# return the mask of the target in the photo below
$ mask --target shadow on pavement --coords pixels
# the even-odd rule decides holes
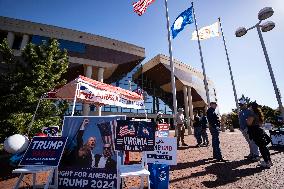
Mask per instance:
[[[213,181],[204,181],[202,182],[205,187],[212,188],[219,186],[225,185],[236,181],[243,177],[249,176],[262,171],[264,169],[260,167],[251,168],[237,169],[239,167],[243,165],[246,165],[251,163],[251,161],[247,160],[234,161],[230,162],[220,163],[215,163],[213,162],[217,162],[210,158],[209,159],[205,159],[194,162],[190,162],[182,164],[179,164],[175,167],[173,167],[174,170],[185,169],[191,167],[208,164],[209,163],[214,163],[206,167],[205,166],[205,170],[200,172],[194,173],[186,177],[174,179],[170,181],[170,183],[179,182],[179,181],[197,177],[204,176],[210,174],[216,175],[217,179]]]
[[[170,165],[170,169],[171,171],[176,170],[180,170],[189,168],[193,167],[197,167],[203,165],[205,165],[211,163],[217,162],[218,161],[212,158],[206,158],[208,159],[204,159],[192,162],[178,163],[177,165],[171,166]]]
[[[180,146],[176,148],[179,150],[185,150],[191,148],[198,148],[195,146]]]

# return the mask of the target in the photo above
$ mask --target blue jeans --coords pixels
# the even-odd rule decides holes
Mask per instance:
[[[218,129],[215,127],[211,127],[213,126],[209,127],[210,132],[212,136],[212,140],[213,154],[213,158],[216,159],[221,159],[222,157],[220,148],[219,133]]]
[[[206,128],[202,128],[202,130],[201,134],[204,145],[206,142],[208,144],[209,143],[208,136],[206,131],[207,129]]]
[[[201,134],[202,130],[202,127],[200,126],[196,127],[194,127],[194,135],[197,141],[197,144],[201,144],[202,142]]]
[[[240,129],[244,137],[249,145],[250,153],[249,155],[254,156],[259,156],[259,152],[258,147],[252,139],[251,141],[247,132],[247,128],[243,130]]]

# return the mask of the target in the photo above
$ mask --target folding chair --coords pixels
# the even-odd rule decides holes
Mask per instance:
[[[32,173],[33,175],[33,189],[38,188],[43,188],[44,186],[44,189],[53,188],[57,189],[58,187],[58,169],[57,167],[45,166],[23,166],[25,167],[15,169],[11,172],[14,173],[20,173],[19,179],[14,187],[14,189],[18,189],[22,180],[24,176],[24,174],[28,174]],[[46,172],[49,171],[49,174],[48,179],[45,185],[36,185],[36,173],[45,172]],[[54,183],[52,186],[52,179],[54,179]]]
[[[150,189],[150,179],[149,181],[150,172],[148,171],[147,160],[147,156],[146,152],[142,152],[142,155],[141,164],[125,165],[121,162],[123,162],[125,161],[121,159],[124,158],[124,154],[122,157],[118,155],[117,156],[117,189],[120,189],[121,182],[122,184],[125,177],[133,177],[138,176],[141,178],[141,182],[140,187],[142,189],[144,188],[144,177],[148,177],[147,178],[148,189]],[[125,153],[121,153],[123,154]],[[122,187],[123,189],[123,186]]]

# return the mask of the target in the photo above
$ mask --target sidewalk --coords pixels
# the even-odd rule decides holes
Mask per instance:
[[[247,189],[256,188],[265,189],[270,188],[277,189],[284,188],[284,148],[280,151],[270,150],[272,159],[274,166],[269,169],[263,169],[257,166],[259,162],[251,162],[244,159],[244,155],[248,155],[249,151],[248,146],[240,131],[236,128],[234,133],[228,131],[220,133],[221,149],[224,159],[228,160],[226,163],[216,162],[212,157],[211,135],[208,133],[210,144],[210,146],[206,147],[195,148],[196,142],[193,135],[185,136],[185,140],[189,147],[182,147],[178,149],[178,166],[171,166],[170,177],[170,189],[183,189],[206,188],[231,189],[240,188]],[[131,188],[138,179],[126,180],[127,188]]]

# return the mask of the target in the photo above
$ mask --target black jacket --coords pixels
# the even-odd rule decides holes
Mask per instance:
[[[83,139],[82,139],[84,132],[84,130],[80,130],[77,135],[77,145],[73,152],[72,156],[69,158],[74,158],[74,165],[72,166],[78,165],[79,167],[90,168],[91,168],[92,162],[92,155],[91,151],[87,146],[83,144]],[[84,153],[82,154],[84,155],[79,156],[79,151]]]
[[[106,162],[105,167],[105,169],[110,170],[116,169],[116,162],[110,157],[109,157]],[[95,157],[95,167],[97,168],[101,157],[103,156],[99,154],[96,154]]]
[[[207,118],[209,123],[211,127],[215,128],[220,126],[220,123],[219,118],[216,113],[214,108],[210,107],[207,111]]]
[[[266,134],[264,130],[257,125],[251,125],[253,126],[248,126],[248,130],[249,138],[255,142],[257,146],[264,146],[268,145],[271,141],[270,137]]]
[[[206,129],[207,128],[207,124],[208,122],[206,116],[202,116],[200,120],[200,122],[202,129]]]

